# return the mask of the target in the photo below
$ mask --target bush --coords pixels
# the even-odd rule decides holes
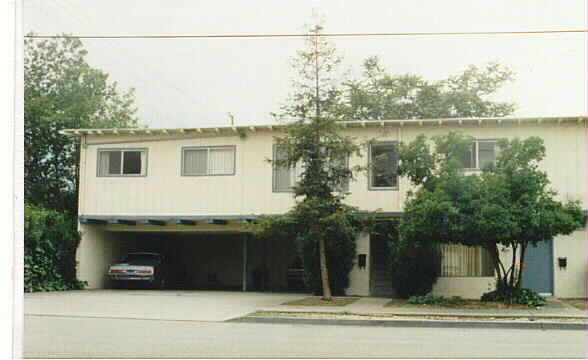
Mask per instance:
[[[390,262],[389,262],[392,284],[398,296],[403,298],[407,298],[411,296],[421,296],[429,293],[439,277],[441,270],[441,254],[437,247],[430,243],[426,242],[417,242],[397,240],[391,240],[387,243],[390,250]]]
[[[261,239],[290,239],[295,240],[298,253],[303,263],[305,287],[317,295],[322,295],[322,285],[320,269],[319,244],[316,232],[320,232],[320,236],[324,236],[329,281],[332,295],[337,296],[343,295],[350,282],[349,275],[353,267],[354,259],[356,255],[356,240],[360,233],[365,232],[369,233],[374,223],[373,214],[363,215],[355,214],[356,209],[342,204],[339,209],[321,218],[315,211],[309,211],[309,207],[300,206],[284,215],[276,216],[261,216],[250,228],[255,237]],[[319,226],[313,223],[319,221]]]
[[[449,298],[445,298],[442,296],[425,295],[425,296],[410,296],[407,302],[411,304],[422,305],[436,305],[447,304],[454,305],[461,304],[465,302],[465,300],[459,296],[453,296]]]
[[[526,288],[499,288],[499,289],[489,292],[483,294],[480,300],[486,302],[491,301],[502,302],[506,304],[518,304],[536,307],[545,305],[547,301],[545,297],[541,296],[534,291]]]
[[[333,296],[341,296],[345,294],[345,290],[349,285],[349,274],[352,269],[354,260],[356,253],[356,233],[350,234],[341,234],[338,236],[330,236],[325,243],[328,273],[330,285]],[[321,279],[318,242],[309,239],[299,238],[299,243],[302,247],[302,255],[304,264],[305,284],[313,293],[318,295],[322,294],[322,283]]]
[[[76,279],[76,269],[75,253],[80,240],[80,236],[76,229],[77,223],[74,217],[64,213],[35,206],[25,205],[24,232],[24,292],[76,289],[83,288],[84,284]]]

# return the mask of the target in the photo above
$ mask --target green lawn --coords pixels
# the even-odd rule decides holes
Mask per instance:
[[[358,297],[334,297],[332,301],[326,301],[319,297],[309,297],[305,298],[291,301],[281,304],[283,305],[300,306],[345,306],[354,302],[358,300]]]
[[[467,299],[462,302],[453,304],[451,303],[443,303],[431,305],[427,305],[413,304],[408,303],[406,299],[392,299],[384,306],[389,307],[414,307],[412,308],[421,307],[440,307],[444,308],[465,309],[529,309],[529,306],[525,305],[516,304],[508,305],[501,302],[483,302],[479,300],[475,300]]]

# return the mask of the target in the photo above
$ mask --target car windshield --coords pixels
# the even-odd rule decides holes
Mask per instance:
[[[156,254],[144,253],[129,253],[123,260],[123,262],[131,264],[154,264],[160,262],[160,255]]]

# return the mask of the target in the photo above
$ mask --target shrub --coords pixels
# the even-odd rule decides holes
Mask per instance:
[[[424,305],[428,305],[447,304],[454,305],[461,304],[465,302],[465,300],[459,296],[453,296],[449,298],[446,298],[442,296],[426,295],[424,296],[412,296],[408,298],[407,302],[411,304]]]
[[[439,276],[441,271],[441,254],[437,247],[428,242],[417,242],[398,240],[391,240],[387,243],[390,250],[390,259],[389,264],[392,283],[397,295],[403,298],[407,298],[411,296],[420,296],[425,295],[431,291]]]
[[[328,273],[332,294],[335,296],[341,296],[345,294],[345,290],[349,285],[349,274],[352,269],[356,251],[356,233],[350,234],[339,234],[339,236],[329,236],[328,240],[325,242]],[[298,240],[301,247],[302,255],[304,264],[305,284],[314,294],[322,294],[322,286],[319,257],[319,247],[317,242],[309,239],[299,238]]]
[[[547,301],[545,297],[541,296],[534,291],[526,288],[504,288],[500,287],[496,290],[482,294],[481,301],[485,302],[492,301],[502,302],[506,304],[518,304],[536,307],[545,305]]]
[[[84,284],[76,279],[76,268],[75,253],[80,240],[80,236],[76,229],[76,219],[70,215],[53,210],[45,209],[37,206],[25,205],[24,224],[24,292],[62,290],[83,288]]]
[[[425,296],[410,296],[407,301],[408,303],[418,305],[430,305],[439,304],[443,302],[443,297],[439,296],[427,295],[423,295]]]

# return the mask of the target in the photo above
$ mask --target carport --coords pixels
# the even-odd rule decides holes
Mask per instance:
[[[287,289],[287,271],[289,266],[296,261],[297,256],[295,244],[291,241],[274,239],[262,240],[253,238],[248,227],[255,217],[237,216],[212,217],[196,216],[187,217],[151,216],[79,216],[82,239],[77,251],[78,269],[78,279],[88,282],[88,288],[107,288],[111,286],[105,275],[109,266],[118,261],[128,252],[137,251],[149,251],[161,253],[169,259],[171,275],[169,283],[170,287],[181,289],[213,289],[254,291],[282,291]]]

